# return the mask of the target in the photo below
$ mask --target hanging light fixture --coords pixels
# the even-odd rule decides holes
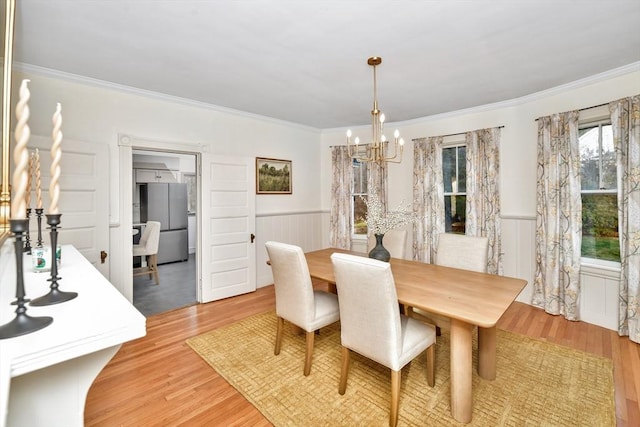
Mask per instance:
[[[373,91],[374,95],[373,102],[373,108],[371,112],[372,120],[372,138],[371,142],[364,144],[360,144],[359,138],[355,137],[353,144],[351,140],[352,133],[350,129],[347,132],[347,144],[350,156],[355,159],[362,162],[374,162],[381,163],[385,162],[400,163],[402,159],[404,141],[401,137],[398,129],[394,130],[393,155],[386,155],[385,145],[389,142],[383,133],[385,115],[378,109],[377,90],[376,67],[381,64],[383,58],[374,56],[367,59],[367,64],[373,67]]]

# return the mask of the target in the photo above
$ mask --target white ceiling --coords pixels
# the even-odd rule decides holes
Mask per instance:
[[[383,62],[378,69],[378,100],[389,121],[402,121],[517,98],[640,61],[640,0],[304,0],[17,0],[14,61],[293,122],[322,129],[369,123],[373,96],[372,69],[365,63],[369,56],[382,56]]]

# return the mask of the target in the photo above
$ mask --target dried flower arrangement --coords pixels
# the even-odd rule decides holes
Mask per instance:
[[[367,199],[362,198],[367,207],[366,221],[369,231],[375,234],[384,234],[393,229],[417,222],[420,218],[411,208],[409,204],[402,201],[398,207],[394,210],[389,210],[384,213],[383,205],[377,194],[373,192],[369,194]]]

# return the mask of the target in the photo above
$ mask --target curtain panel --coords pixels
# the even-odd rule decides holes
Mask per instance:
[[[414,210],[421,220],[413,224],[413,259],[428,263],[435,261],[435,255],[437,244],[437,236],[445,231],[443,170],[442,161],[442,147],[443,137],[429,137],[414,140],[413,201]]]
[[[620,335],[628,335],[633,342],[640,343],[640,95],[631,97],[612,102],[609,106],[617,161],[618,189],[618,220],[621,266],[619,301],[619,322],[618,331]]]
[[[500,128],[494,128],[477,130],[465,133],[466,147],[466,215],[465,234],[471,236],[483,236],[488,238],[488,272],[494,274],[503,274],[501,242],[499,172]]]
[[[335,146],[331,148],[332,164],[332,178],[331,193],[332,191],[330,218],[330,243],[332,247],[351,250],[351,235],[353,227],[351,211],[353,174],[352,158],[349,154],[347,146]]]
[[[580,162],[578,125],[579,114],[576,110],[545,117],[538,118],[537,165],[536,217],[536,267],[532,305],[540,307],[550,314],[561,314],[569,320],[579,320],[579,311],[578,306],[580,287],[581,238],[582,236]]]
[[[382,204],[383,211],[386,212],[388,199],[387,195],[388,187],[388,179],[387,162],[367,162],[367,189],[368,193],[376,193]],[[388,142],[384,144],[383,154],[386,155]]]

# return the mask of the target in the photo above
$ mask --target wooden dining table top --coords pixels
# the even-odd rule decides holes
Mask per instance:
[[[406,305],[482,327],[487,328],[494,327],[500,318],[526,285],[528,281],[521,279],[447,267],[415,261],[392,258],[390,262],[399,302]],[[330,258],[331,254],[336,252],[364,256],[362,253],[334,248],[328,248],[305,253],[305,255],[311,277],[335,284],[333,268]]]

